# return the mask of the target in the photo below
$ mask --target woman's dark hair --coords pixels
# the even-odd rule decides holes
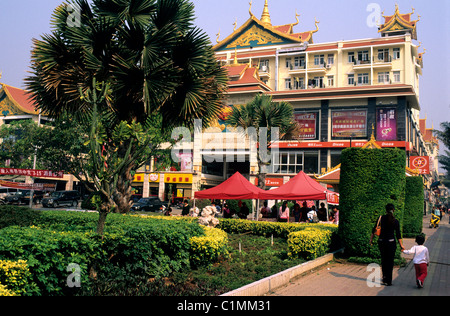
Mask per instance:
[[[390,228],[391,227],[395,224],[394,223],[395,218],[393,213],[395,209],[395,206],[392,204],[387,204],[385,208],[386,208],[387,218],[387,224]]]

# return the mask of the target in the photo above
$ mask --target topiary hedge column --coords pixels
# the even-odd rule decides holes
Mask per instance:
[[[415,176],[413,177],[406,177],[405,202],[404,223],[403,227],[403,231],[404,237],[414,237],[422,232],[423,226],[423,217],[424,199],[423,182],[423,178],[419,176]]]
[[[391,203],[395,205],[395,217],[399,220],[402,228],[405,193],[405,178],[406,156],[404,151],[397,149],[372,149],[350,148],[343,151],[341,158],[340,195],[340,218],[338,234],[342,241],[348,254],[361,257],[379,257],[379,251],[376,245],[370,247],[369,242],[373,226],[379,216],[385,214],[385,205]]]

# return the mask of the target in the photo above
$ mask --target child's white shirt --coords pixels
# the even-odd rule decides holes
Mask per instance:
[[[426,263],[427,264],[430,262],[428,248],[422,245],[415,245],[417,246],[413,246],[410,250],[404,250],[405,255],[406,254],[414,254],[413,263],[416,264]]]

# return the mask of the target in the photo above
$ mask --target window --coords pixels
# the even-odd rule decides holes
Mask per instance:
[[[369,52],[367,51],[359,51],[358,54],[358,61],[367,62],[369,61]]]
[[[286,68],[291,68],[292,64],[291,58],[286,58]]]
[[[290,173],[294,174],[299,172],[303,170],[303,152],[285,152],[279,152],[278,155],[273,157],[273,162],[272,166],[273,168],[272,173],[278,173],[285,174]]]
[[[400,71],[395,71],[393,72],[394,82],[400,82],[401,80],[400,75]]]
[[[262,72],[268,72],[269,70],[269,60],[265,59],[260,61],[260,65],[259,70]]]
[[[330,168],[333,168],[337,166],[341,163],[341,156],[342,152],[340,151],[332,151],[334,150],[330,151]]]
[[[330,76],[328,76],[327,79],[328,79],[327,82],[327,86],[332,87],[334,86],[334,76],[332,75]]]
[[[378,49],[378,60],[382,62],[389,62],[389,49]]]
[[[314,65],[323,65],[324,63],[324,55],[315,55],[314,58]]]
[[[354,52],[349,52],[348,55],[348,63],[354,63]]]
[[[390,83],[389,76],[389,72],[379,72],[378,75],[378,82],[381,83],[387,84]]]
[[[314,173],[318,174],[319,172],[319,153],[317,152],[305,152],[304,155],[304,160],[303,171],[308,174],[314,174]]]
[[[393,59],[400,59],[400,48],[394,48],[393,51]]]
[[[301,57],[295,57],[294,60],[294,68],[297,69],[304,69],[305,65],[305,57],[303,56],[299,56]]]
[[[355,81],[354,80],[354,74],[348,74],[348,85],[354,85]]]
[[[309,174],[318,173],[319,161],[319,154],[317,151],[309,152],[285,151],[277,153],[279,154],[273,157],[273,168],[271,172],[281,174],[296,174],[302,171]]]
[[[304,78],[302,77],[295,77],[294,80],[294,89],[298,90],[299,89],[304,89]]]
[[[363,74],[358,74],[358,85],[362,85],[369,84],[369,74],[367,73],[361,73]]]
[[[292,85],[291,80],[292,79],[289,78],[285,79],[285,89],[290,90],[292,89]]]
[[[314,77],[314,85],[317,87],[323,88],[324,86],[324,77],[322,76],[318,77]]]
[[[327,64],[329,65],[333,65],[334,63],[334,54],[328,54],[328,59]]]

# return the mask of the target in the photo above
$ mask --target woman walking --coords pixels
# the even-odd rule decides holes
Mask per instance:
[[[381,284],[389,286],[392,285],[392,278],[394,263],[394,259],[396,248],[396,243],[395,239],[397,239],[402,251],[404,250],[399,222],[394,216],[395,208],[393,204],[386,204],[386,215],[381,216],[381,217],[374,226],[370,240],[370,245],[372,245],[373,238],[378,225],[382,228],[378,240],[378,244],[381,256],[381,260],[383,279]]]

